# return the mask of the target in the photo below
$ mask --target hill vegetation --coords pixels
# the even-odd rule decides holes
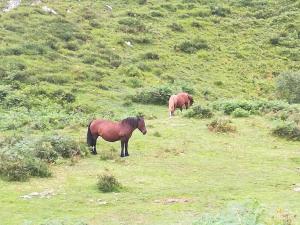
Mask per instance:
[[[119,224],[124,221],[129,224],[217,224],[223,221],[256,221],[249,224],[289,224],[298,223],[293,214],[300,216],[300,206],[291,190],[299,175],[295,168],[299,166],[300,114],[299,102],[300,72],[300,2],[296,0],[279,1],[269,0],[240,0],[232,1],[192,0],[128,0],[94,1],[22,0],[19,6],[10,10],[5,10],[9,1],[0,1],[0,177],[0,197],[4,203],[0,208],[0,220],[5,224],[23,223],[30,224],[44,223],[45,218],[53,218],[46,212],[51,208],[59,209],[62,204],[66,210],[53,212],[54,223],[63,223],[60,218],[70,219],[72,225],[78,220],[97,225],[100,217],[108,224]],[[100,141],[100,157],[91,157],[85,145],[86,126],[94,117],[118,120],[135,115],[144,115],[149,132],[145,137],[134,135],[130,159],[122,160],[118,156],[119,143],[111,144]],[[185,113],[176,112],[176,117],[169,121],[166,105],[169,96],[179,91],[185,91],[194,95],[195,105]],[[59,195],[48,201],[22,202],[18,199],[22,191],[35,191],[49,187],[55,188]],[[249,198],[256,199],[264,206],[253,205],[240,206],[243,218],[236,220],[237,212],[217,213],[231,201],[243,202]],[[120,193],[99,193],[102,189],[108,192],[120,189]],[[37,207],[37,213],[29,212],[30,207]],[[17,214],[14,222],[10,221],[12,213]],[[165,203],[173,202],[177,203],[167,208]],[[287,213],[280,211],[282,207],[292,211]],[[210,212],[207,216],[202,216],[204,211]],[[267,208],[265,214],[259,207]],[[70,200],[66,201],[63,192]],[[28,181],[23,183],[13,181]]]

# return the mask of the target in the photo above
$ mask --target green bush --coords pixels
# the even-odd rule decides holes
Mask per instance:
[[[289,140],[291,140],[300,141],[300,129],[299,124],[298,126],[295,122],[287,121],[285,122],[281,122],[275,126],[272,130],[272,134],[279,137],[285,138]]]
[[[35,157],[39,158],[46,161],[46,162],[51,163],[55,162],[58,158],[58,154],[53,148],[53,147],[50,142],[42,141],[41,141],[37,143],[35,149]]]
[[[230,114],[234,117],[249,117],[250,115],[249,111],[245,110],[241,108],[237,108]]]
[[[50,173],[48,165],[44,162],[35,158],[30,158],[26,160],[26,166],[28,170],[30,175],[32,176],[41,177],[47,177],[51,176],[51,171]]]
[[[214,102],[213,103],[212,105],[215,110],[222,111],[225,113],[223,114],[229,115],[234,111],[237,109],[242,109],[249,112],[251,114],[257,114],[258,112],[265,113],[273,112],[277,112],[281,110],[287,110],[291,109],[291,107],[288,103],[281,101],[273,101],[259,100],[255,101],[245,100],[222,100]]]
[[[175,50],[177,50],[182,51],[182,52],[191,54],[196,52],[201,49],[207,49],[209,48],[207,42],[205,40],[201,39],[196,39],[192,41],[185,41],[178,45],[176,45],[174,46]]]
[[[19,158],[15,157],[10,157],[6,155],[2,154],[1,156],[0,154],[0,174],[2,178],[7,180],[10,181],[25,181],[29,179],[30,175],[30,173],[27,167],[26,166],[26,162]]]
[[[77,155],[81,155],[85,154],[86,150],[83,146],[79,145],[79,143],[68,137],[64,136],[53,136],[48,139],[48,140],[51,144],[53,148],[54,152],[55,151],[64,158],[70,158]]]
[[[160,56],[158,54],[150,52],[147,52],[149,53],[145,53],[143,56],[143,59],[150,60],[159,60]]]
[[[199,220],[193,223],[193,225],[260,225],[264,224],[262,220],[263,218],[263,210],[259,205],[257,202],[248,202],[250,203],[240,204],[234,204],[230,205],[225,209],[222,210],[218,213],[206,214],[202,216]]]
[[[170,27],[172,31],[179,32],[184,32],[184,29],[182,25],[176,23],[172,23],[172,24],[168,26]]]
[[[202,107],[204,106],[196,105],[198,106],[194,106],[183,116],[190,118],[200,118],[198,119],[207,118],[211,118],[213,115],[213,113],[211,109],[207,107]]]
[[[139,19],[133,18],[126,18],[118,21],[121,26],[121,30],[126,33],[135,33],[144,32],[146,31],[146,27]]]
[[[211,9],[211,14],[214,15],[222,17],[224,17],[230,14],[231,13],[230,9],[218,6],[212,6]]]
[[[234,132],[236,131],[236,127],[232,124],[232,121],[226,118],[219,118],[215,119],[207,125],[209,130],[214,132],[221,133]]]
[[[115,192],[120,190],[121,186],[121,185],[113,175],[109,174],[103,174],[98,176],[98,180],[97,185],[98,189],[102,192]]]
[[[146,104],[153,104],[162,105],[166,105],[169,99],[172,94],[172,89],[166,86],[163,86],[155,88],[143,89],[139,90],[134,96],[131,96],[132,101],[134,102]]]
[[[300,72],[286,72],[280,74],[277,79],[277,90],[280,96],[285,99],[289,101],[291,103],[300,103]]]

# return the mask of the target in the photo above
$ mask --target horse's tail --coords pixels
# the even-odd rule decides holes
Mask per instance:
[[[174,95],[172,95],[169,100],[169,112],[170,118],[172,116],[176,108],[176,100],[175,102],[176,96]]]
[[[88,124],[87,137],[87,142],[88,146],[93,146],[94,144],[94,139],[92,135],[90,127],[92,122],[90,122],[89,126]]]

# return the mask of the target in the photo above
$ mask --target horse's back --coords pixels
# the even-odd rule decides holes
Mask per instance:
[[[107,120],[99,119],[92,121],[91,128],[92,134],[98,136],[102,137],[104,140],[112,142],[119,140],[122,132],[122,130],[120,126],[120,123]]]

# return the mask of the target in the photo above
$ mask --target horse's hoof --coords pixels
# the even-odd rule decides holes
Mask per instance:
[[[124,155],[120,155],[120,157],[126,157]]]
[[[128,157],[129,155],[130,154],[126,154],[125,157]]]

